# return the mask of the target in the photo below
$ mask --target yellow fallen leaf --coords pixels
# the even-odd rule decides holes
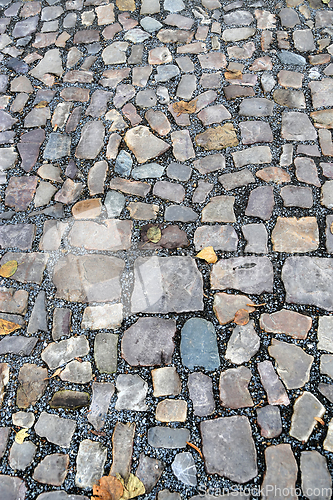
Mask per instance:
[[[0,335],[6,335],[11,333],[16,330],[21,328],[21,326],[15,323],[4,319],[0,319]]]
[[[46,101],[41,101],[34,107],[38,109],[39,108],[43,108],[47,106],[48,104],[48,102]]]
[[[15,438],[15,442],[19,444],[22,444],[27,436],[29,435],[29,430],[28,428],[24,428],[22,429],[16,433]]]
[[[8,278],[15,274],[15,273],[17,269],[18,265],[17,261],[13,260],[7,262],[0,267],[0,276],[4,278]]]
[[[134,474],[130,474],[128,479],[125,484],[124,479],[119,475],[121,474],[116,474],[116,476],[122,484],[124,488],[124,492],[120,500],[128,500],[144,494],[145,492],[145,488],[143,484],[140,479],[135,476]]]
[[[147,234],[148,241],[149,241],[153,243],[157,243],[160,241],[161,237],[161,231],[159,227],[157,226],[153,226],[148,229]]]
[[[51,376],[50,378],[53,378],[57,376],[62,372],[63,368],[58,368]]]
[[[93,485],[93,495],[90,500],[118,500],[122,497],[124,490],[123,486],[119,479],[113,476],[104,476],[99,480],[98,484]]]
[[[195,99],[188,102],[184,101],[179,101],[172,104],[173,109],[175,113],[179,116],[184,113],[190,114],[195,112],[196,110],[196,99]]]
[[[238,325],[244,326],[245,325],[249,322],[249,311],[245,309],[241,309],[237,311],[234,318],[234,322]]]
[[[216,254],[212,246],[208,246],[210,247],[206,247],[199,252],[196,256],[196,257],[202,259],[207,261],[205,262],[211,263],[213,264],[217,262],[218,259]]]

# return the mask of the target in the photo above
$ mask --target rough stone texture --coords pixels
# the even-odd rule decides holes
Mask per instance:
[[[116,386],[118,393],[115,408],[116,410],[120,410],[125,409],[137,411],[146,411],[148,408],[145,402],[145,398],[148,390],[148,384],[138,375],[133,375],[121,374],[117,376]]]
[[[110,471],[110,475],[120,474],[125,480],[127,480],[131,470],[134,437],[135,433],[135,423],[130,423],[124,424],[120,422],[117,422],[112,437],[112,465]]]
[[[63,448],[69,448],[76,426],[75,420],[69,419],[65,419],[53,414],[49,414],[46,412],[42,412],[39,418],[34,427],[35,431],[39,436],[44,437],[50,442],[58,445]]]
[[[240,325],[235,328],[228,342],[227,347],[225,354],[226,359],[230,360],[233,363],[239,365],[250,360],[252,356],[256,354],[259,349],[260,345],[260,338],[256,332],[254,327],[254,323],[251,319],[246,325]]]
[[[291,425],[289,434],[300,441],[307,442],[311,434],[317,424],[316,418],[322,418],[325,412],[325,408],[313,394],[309,392],[305,392],[294,402],[294,409],[291,421]]]
[[[322,492],[320,498],[323,500],[330,500],[330,490],[332,490],[332,479],[327,466],[327,459],[317,451],[313,450],[311,451],[302,451],[300,457],[300,464],[302,483],[302,490],[308,492],[307,497],[308,495],[309,500],[313,500],[317,497],[316,492]]]
[[[176,330],[176,325],[174,320],[168,320],[156,318],[141,318],[127,330],[126,330],[122,338],[122,357],[132,366],[157,366],[171,363],[172,356],[174,351],[174,344],[173,340]]]
[[[312,325],[312,321],[311,317],[286,309],[280,309],[282,310],[269,314],[265,313],[260,316],[260,327],[267,332],[274,333],[284,333],[296,339],[305,339]]]
[[[257,409],[257,422],[260,428],[261,432],[261,436],[270,439],[277,437],[282,433],[282,423],[279,408],[275,406],[267,405]]]
[[[80,442],[80,444],[76,460],[76,468],[75,483],[78,488],[91,488],[103,476],[104,466],[107,456],[107,450],[101,443],[87,439]]]
[[[221,405],[230,408],[241,408],[255,405],[254,404],[248,389],[248,385],[252,376],[251,372],[247,367],[242,366],[238,368],[232,368],[225,371],[221,372],[219,386]]]
[[[280,444],[278,445],[273,445],[266,448],[265,455],[266,471],[262,485],[262,489],[267,492],[262,498],[272,498],[270,491],[273,486],[273,491],[277,488],[281,488],[281,492],[284,488],[288,491],[295,491],[295,485],[297,478],[298,469],[296,460],[292,451],[290,444]],[[294,494],[289,494],[289,498],[297,498]]]
[[[298,219],[296,217],[292,218],[288,218],[278,217],[277,221],[272,233],[273,250],[278,252],[299,253],[311,252],[317,249],[319,245],[319,231],[316,218],[314,217],[305,217]]]
[[[268,349],[270,355],[276,360],[277,366],[277,371],[282,380],[287,388],[288,389],[293,389],[301,387],[309,380],[310,375],[310,371],[314,358],[305,352],[301,347],[274,339],[272,339],[271,345]]]
[[[201,293],[202,287],[202,278],[193,259],[189,257],[181,257],[176,256],[167,258],[161,257],[150,257],[144,258],[140,257],[136,259],[134,270],[134,289],[132,294],[131,305],[132,313],[141,312],[160,313],[164,313],[176,311],[179,312],[203,309],[202,297]]]
[[[257,475],[257,464],[256,453],[249,421],[246,416],[232,416],[203,421],[200,425],[200,429],[202,438],[202,450],[205,460],[205,466],[208,473],[212,474],[216,473],[238,483],[245,483]]]
[[[215,404],[213,392],[213,386],[212,379],[208,376],[201,372],[196,372],[190,374],[188,378],[188,386],[190,398],[192,400],[194,415],[201,416],[199,417],[206,416],[212,414],[215,410]]]
[[[266,392],[269,405],[289,405],[290,401],[286,391],[282,383],[275,372],[273,364],[268,360],[257,363],[257,368],[260,376],[261,382]]]

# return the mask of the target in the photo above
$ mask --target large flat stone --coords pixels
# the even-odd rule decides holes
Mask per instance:
[[[111,219],[106,219],[101,223],[90,221],[75,221],[68,237],[71,245],[77,247],[82,247],[87,250],[110,251],[128,250],[131,245],[131,236],[133,223],[130,221]]]
[[[260,316],[260,327],[267,332],[272,333],[284,333],[296,339],[305,339],[312,325],[312,317],[301,314],[297,312],[285,309],[280,310],[269,314],[265,313]]]
[[[298,471],[298,467],[290,444],[280,444],[278,445],[272,445],[266,448],[265,455],[266,469],[262,486],[263,493],[262,498],[266,500],[276,498],[288,498],[291,500],[297,500],[298,497],[294,494],[295,490]],[[283,492],[284,490],[288,492],[288,497],[279,495],[279,491]],[[278,492],[279,497],[273,493]]]
[[[317,398],[312,393],[305,391],[302,395],[297,398],[295,402],[291,421],[291,425],[289,434],[296,439],[302,442],[307,442],[316,425],[318,424],[316,418],[322,418],[325,412],[325,408]]]
[[[119,299],[120,295],[120,277],[125,265],[121,259],[105,255],[86,255],[78,256],[73,254],[69,254],[59,260],[55,266],[53,274],[53,282],[57,289],[55,297],[74,302],[106,302]]]
[[[174,350],[174,343],[173,339],[176,332],[176,325],[175,320],[171,319],[151,318],[139,318],[137,322],[124,332],[122,339],[122,357],[132,366],[158,366],[171,363],[172,357]]]
[[[259,294],[265,291],[271,293],[273,290],[273,269],[272,264],[267,257],[237,257],[228,259],[220,259],[213,267],[211,274],[211,285],[212,289],[237,289],[246,293]]]
[[[258,472],[256,451],[252,435],[251,427],[248,418],[244,416],[232,416],[203,421],[200,425],[200,429],[202,438],[202,450],[205,461],[205,467],[208,474],[217,474],[223,477],[226,477],[238,483],[245,483],[256,476]]]
[[[320,498],[320,500],[330,500],[332,488],[332,479],[329,470],[328,471],[327,459],[316,450],[312,450],[310,451],[302,451],[300,457],[300,464],[302,487],[303,492],[307,492],[307,497],[311,500],[316,500]],[[317,492],[322,492],[318,498]]]
[[[195,261],[189,257],[174,256],[170,257],[160,257],[154,256],[145,258],[141,257],[136,259],[134,267],[134,288],[131,301],[131,309],[132,313],[143,312],[158,313],[177,312],[194,311],[203,309],[202,293],[202,277],[197,268]]]
[[[333,259],[329,258],[325,258],[302,256],[303,257],[293,256],[286,259],[282,269],[282,278],[286,291],[286,301],[292,303],[314,305],[332,312],[333,309],[333,297],[331,291],[331,284],[333,277]]]
[[[282,380],[287,388],[288,389],[293,389],[303,387],[309,380],[311,367],[314,360],[313,356],[306,353],[301,347],[274,339],[272,339],[271,346],[268,347],[269,354],[276,360],[277,366],[277,371]]]

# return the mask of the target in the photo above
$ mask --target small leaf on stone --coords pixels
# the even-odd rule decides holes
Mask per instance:
[[[57,368],[53,374],[52,374],[50,378],[53,378],[57,376],[62,372],[63,368],[58,368],[58,370]]]
[[[177,102],[172,104],[173,109],[174,111],[177,115],[178,116],[184,113],[190,114],[195,112],[196,110],[196,100],[193,100],[189,102],[183,101],[179,101]]]
[[[246,325],[249,321],[249,314],[248,310],[244,309],[241,309],[237,311],[234,318],[234,322],[238,325],[242,325],[242,326]]]
[[[27,436],[29,435],[29,430],[28,428],[24,428],[22,429],[16,433],[15,438],[15,442],[19,444],[22,444]]]
[[[226,71],[224,74],[225,78],[230,80],[233,79],[242,79],[242,75],[243,76],[241,71],[234,71],[236,72],[230,71]]]
[[[0,269],[0,276],[4,278],[8,278],[15,274],[15,273],[17,269],[18,265],[17,261],[13,260],[11,261],[9,261],[1,266]]]
[[[212,246],[208,246],[210,247],[206,247],[199,252],[196,256],[196,257],[202,259],[207,261],[205,262],[211,263],[213,264],[217,262],[218,259],[216,254]]]
[[[144,494],[145,492],[145,488],[143,484],[140,479],[135,476],[134,474],[130,474],[126,484],[123,478],[118,474],[116,474],[116,476],[124,487],[124,492],[120,500],[128,500]]]
[[[113,476],[103,476],[98,483],[93,486],[93,495],[90,500],[118,500],[122,497],[124,490],[123,486],[120,480]]]
[[[322,3],[327,4],[329,4],[331,0],[322,0]]]
[[[0,319],[0,335],[6,335],[11,333],[16,330],[21,328],[21,325],[19,325],[13,322],[2,319]]]
[[[36,109],[37,107],[37,109],[46,107],[48,104],[48,102],[46,101],[40,101],[35,107]]]
[[[153,226],[148,229],[147,234],[148,241],[149,241],[153,243],[157,243],[160,241],[161,237],[161,231],[159,227],[157,226]]]

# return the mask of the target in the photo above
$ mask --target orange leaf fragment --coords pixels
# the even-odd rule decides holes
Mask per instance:
[[[18,265],[17,261],[13,260],[7,262],[0,267],[0,276],[4,278],[8,278],[15,274],[15,273],[17,269]]]
[[[242,72],[238,70],[239,71],[226,71],[224,74],[225,78],[228,79],[242,79]]]
[[[217,262],[218,259],[216,254],[212,246],[208,246],[210,247],[206,247],[199,252],[196,256],[196,257],[202,259],[207,261],[205,262],[211,263],[213,264]]]
[[[239,309],[236,313],[234,318],[234,322],[238,325],[242,325],[242,326],[246,325],[249,321],[249,311],[245,309]]]
[[[202,459],[203,459],[203,456],[201,451],[197,446],[192,443],[188,442],[185,443],[197,451]]]
[[[118,500],[122,497],[124,490],[123,486],[120,481],[116,477],[112,476],[103,476],[96,485],[93,486],[93,495],[90,500]]]
[[[21,325],[15,323],[4,319],[0,319],[0,335],[6,335],[11,333],[16,330],[21,328]]]
[[[196,99],[195,99],[188,102],[184,101],[179,101],[172,104],[173,109],[175,113],[179,116],[184,113],[190,114],[195,112],[196,110]]]
[[[325,423],[323,419],[319,417],[314,417],[314,419],[322,425],[325,426]]]

